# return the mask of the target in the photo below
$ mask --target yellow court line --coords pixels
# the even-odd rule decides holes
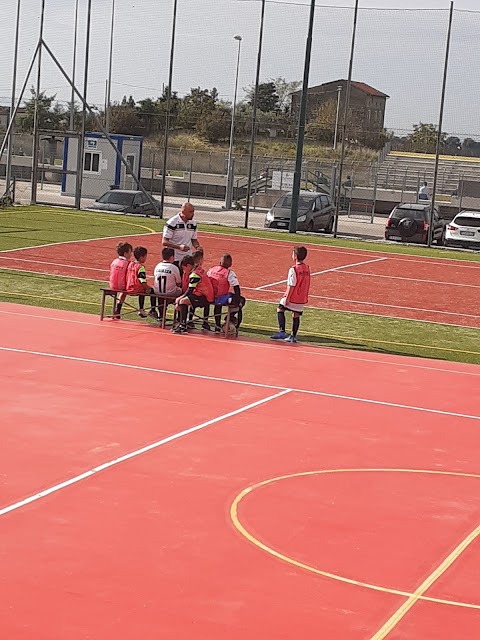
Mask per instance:
[[[390,618],[374,636],[370,640],[383,640],[398,624],[402,619],[423,595],[450,567],[460,556],[466,549],[480,534],[480,524],[455,548],[439,566],[436,570],[431,573],[417,589],[407,600]]]
[[[277,558],[289,564],[314,574],[348,584],[365,588],[376,591],[408,598],[407,602],[416,597],[410,608],[419,600],[457,607],[480,610],[480,605],[431,597],[424,595],[430,585],[426,586],[424,590],[420,592],[421,587],[412,593],[352,579],[325,571],[298,561],[266,545],[247,530],[240,520],[238,514],[238,506],[247,495],[264,486],[292,478],[328,474],[351,473],[403,473],[437,475],[480,479],[480,475],[467,473],[430,470],[380,468],[371,468],[357,469],[346,469],[321,470],[289,474],[265,480],[248,487],[238,494],[232,503],[230,510],[230,515],[233,525],[239,532],[243,536],[256,547]],[[447,560],[458,550],[456,557],[443,569],[442,574],[472,541],[480,534],[480,525],[467,539],[467,545],[462,547],[465,541],[451,554]],[[375,637],[370,640],[379,640],[385,636]],[[470,540],[471,536],[477,532],[475,536]]]

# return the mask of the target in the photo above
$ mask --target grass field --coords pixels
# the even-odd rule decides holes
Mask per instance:
[[[439,324],[332,311],[308,309],[304,316],[301,331],[302,341],[329,346],[437,358],[448,360],[480,363],[479,331]],[[19,207],[0,211],[0,250],[37,246],[43,244],[154,232],[160,231],[164,225],[162,220],[37,207]],[[43,275],[0,269],[0,301],[99,314],[100,305],[99,285],[97,281],[82,280],[60,276]],[[480,261],[480,255],[460,252],[442,251],[420,247],[412,247],[332,239],[313,236],[308,239],[312,243],[424,256]],[[275,305],[248,301],[242,334],[267,338],[275,327]],[[205,231],[287,240],[297,243],[299,239],[286,234],[264,231],[249,231],[207,225]]]

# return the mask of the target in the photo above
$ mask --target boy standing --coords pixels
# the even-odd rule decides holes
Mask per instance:
[[[214,294],[214,301],[215,331],[221,332],[221,310],[223,305],[233,305],[239,307],[238,318],[231,318],[235,322],[236,332],[237,335],[243,317],[242,308],[245,304],[245,298],[241,296],[241,292],[238,279],[232,268],[233,261],[230,254],[224,254],[221,258],[220,265],[210,268],[207,274],[213,286]],[[230,292],[233,288],[233,294]]]
[[[148,315],[144,310],[145,294],[153,293],[153,289],[147,285],[147,279],[145,265],[148,253],[146,248],[137,246],[134,250],[135,261],[129,263],[127,271],[126,284],[126,291],[131,295],[138,295],[139,303],[139,310],[138,315],[144,319],[149,315],[157,318],[157,314],[155,310],[156,302],[156,298],[151,298],[151,303],[152,309]]]
[[[175,333],[187,333],[187,318],[188,308],[190,305],[193,309],[200,308],[204,308],[204,321],[202,327],[206,330],[211,330],[207,319],[209,314],[210,306],[214,299],[213,287],[211,282],[203,268],[204,256],[202,251],[195,251],[193,257],[194,267],[190,275],[188,288],[186,292],[177,298],[176,303],[176,307],[179,312],[179,323],[171,330]]]
[[[128,266],[132,256],[133,247],[130,243],[122,241],[118,243],[116,249],[118,257],[111,262],[110,271],[109,285],[112,290],[117,291],[126,291],[126,279]],[[126,294],[122,293],[117,304],[114,317],[116,318],[120,318],[121,309],[125,300]]]
[[[295,247],[292,253],[292,257],[294,264],[289,270],[287,278],[287,287],[285,295],[280,301],[277,310],[277,315],[279,327],[279,332],[270,337],[274,340],[283,340],[290,343],[297,343],[296,338],[300,323],[300,318],[303,313],[304,305],[308,303],[308,297],[310,285],[310,269],[308,265],[303,262],[307,256],[307,249],[304,247]],[[286,333],[286,326],[285,311],[292,311],[292,331],[289,337]]]

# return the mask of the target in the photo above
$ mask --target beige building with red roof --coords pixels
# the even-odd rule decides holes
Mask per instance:
[[[389,96],[365,83],[352,81],[350,105],[350,121],[353,128],[358,129],[365,133],[370,132],[374,133],[384,129],[386,102]],[[347,85],[347,80],[338,80],[319,85],[308,89],[307,108],[307,122],[313,119],[320,106],[332,101],[336,105],[340,99],[340,119],[343,116]],[[292,93],[292,114],[298,115],[301,97],[301,91]]]

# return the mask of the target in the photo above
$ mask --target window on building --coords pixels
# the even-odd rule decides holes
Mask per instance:
[[[100,171],[100,153],[92,152],[85,152],[84,157],[84,172],[99,173]]]

